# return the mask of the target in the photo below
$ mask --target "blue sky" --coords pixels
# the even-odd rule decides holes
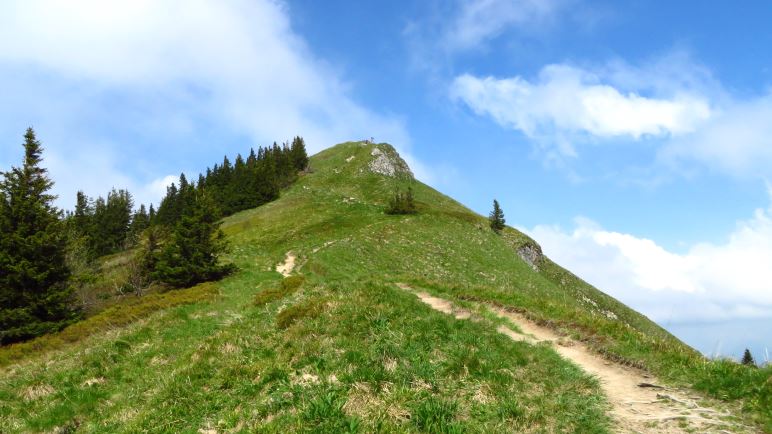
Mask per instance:
[[[532,234],[551,257],[597,286],[674,330],[703,351],[736,354],[749,345],[759,357],[772,342],[772,58],[771,7],[765,2],[692,2],[544,0],[459,0],[414,2],[286,1],[73,1],[33,0],[2,2],[0,16],[0,168],[18,162],[22,131],[33,124],[46,148],[61,207],[71,207],[77,188],[92,196],[106,193],[112,186],[129,188],[140,202],[158,201],[167,183],[182,171],[193,175],[223,156],[302,134],[314,152],[341,141],[373,136],[396,145],[421,179],[484,214],[495,196],[502,204],[510,224]],[[694,331],[723,324],[733,333],[717,337]]]

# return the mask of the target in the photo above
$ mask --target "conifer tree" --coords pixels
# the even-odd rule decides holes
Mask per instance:
[[[155,224],[156,216],[156,211],[153,204],[151,203],[149,208],[148,215],[149,224],[151,225]]]
[[[755,361],[750,351],[746,348],[743,355],[741,362],[743,365],[750,366],[754,366],[755,368],[756,364]]]
[[[78,191],[76,195],[76,204],[71,221],[74,227],[75,231],[81,234],[87,234],[90,230],[91,221],[93,217],[93,207],[90,202],[88,197],[82,191]]]
[[[101,256],[118,252],[124,248],[129,237],[133,203],[132,195],[126,190],[118,190],[112,189],[108,194],[107,200],[100,197],[96,199],[93,220],[92,239],[95,256]]]
[[[505,221],[504,214],[497,201],[494,198],[493,205],[493,209],[489,216],[489,220],[491,229],[498,234],[504,229],[505,225]]]
[[[178,191],[175,183],[173,183],[167,187],[167,191],[165,196],[161,202],[155,216],[155,223],[172,227],[179,217],[179,208]]]
[[[200,282],[217,279],[231,271],[232,267],[219,264],[220,255],[226,251],[227,247],[224,235],[220,229],[215,205],[203,190],[195,193],[193,205],[185,210],[183,214],[175,226],[170,238],[160,251],[155,261],[152,276],[154,280],[165,283],[173,287],[184,287],[193,285]]]
[[[19,341],[60,329],[75,317],[75,312],[70,308],[72,289],[68,284],[70,271],[66,263],[66,235],[60,212],[53,204],[55,197],[48,192],[53,184],[41,164],[42,147],[36,138],[33,129],[29,128],[24,137],[24,159],[21,167],[14,167],[8,172],[3,172],[0,184],[0,344]]]
[[[308,158],[306,150],[305,143],[303,137],[298,136],[293,139],[290,149],[290,153],[295,169],[300,171],[305,170],[308,165]]]
[[[145,205],[141,204],[139,209],[134,213],[131,220],[130,231],[130,235],[131,243],[134,244],[138,241],[140,236],[144,230],[150,226],[150,218],[147,212]]]

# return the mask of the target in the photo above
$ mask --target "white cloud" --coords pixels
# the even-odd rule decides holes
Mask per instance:
[[[683,254],[671,252],[648,239],[606,230],[589,220],[577,217],[575,228],[570,232],[554,226],[538,226],[527,232],[539,242],[548,256],[597,287],[660,322],[713,321],[741,318],[772,317],[772,211],[771,207],[757,210],[752,218],[738,223],[736,228],[722,244],[702,243],[693,245]]]
[[[560,133],[585,134],[605,138],[624,136],[630,137],[678,135],[693,131],[712,114],[709,102],[700,96],[683,92],[667,97],[646,97],[634,92],[624,92],[604,82],[598,74],[578,68],[565,65],[547,65],[533,82],[520,77],[498,79],[493,77],[480,78],[467,74],[456,77],[451,86],[451,97],[466,104],[477,114],[490,116],[501,125],[519,130],[533,138]]]
[[[537,27],[542,25],[559,11],[562,2],[555,0],[468,0],[461,3],[457,14],[450,25],[446,30],[443,38],[444,48],[449,51],[463,51],[478,48],[487,41],[496,37],[508,28],[513,26],[524,27]]]
[[[563,160],[580,156],[582,145],[593,144],[638,143],[652,149],[651,162],[638,162],[677,173],[691,172],[693,168],[705,168],[736,177],[772,178],[772,93],[740,98],[732,95],[714,78],[708,69],[691,61],[685,53],[675,52],[635,67],[618,60],[590,69],[564,64],[547,65],[531,80],[518,76],[505,78],[483,77],[466,74],[455,77],[449,89],[450,98],[467,106],[477,115],[491,118],[502,127],[520,131],[540,147],[547,161],[557,160],[559,165],[565,165]]]
[[[225,153],[245,152],[247,147],[288,139],[299,133],[305,137],[311,152],[345,140],[372,136],[406,150],[411,142],[402,118],[374,112],[352,99],[345,79],[322,60],[316,57],[291,27],[288,8],[282,2],[269,0],[214,2],[199,0],[119,0],[107,2],[96,0],[19,0],[0,3],[0,85],[5,96],[0,101],[0,115],[5,121],[0,130],[11,139],[20,138],[24,128],[32,123],[44,139],[44,145],[75,173],[104,172],[97,182],[79,187],[89,190],[103,190],[106,184],[123,184],[128,177],[138,185],[150,184],[161,173],[177,172],[176,163],[191,167],[193,158],[211,164]],[[93,150],[112,156],[99,163],[114,162],[113,167],[99,167],[79,154]],[[238,147],[225,145],[223,137],[242,138]],[[138,161],[141,167],[127,167],[122,161]],[[75,194],[56,187],[65,197]],[[170,164],[159,168],[159,160]]]
[[[678,165],[684,162],[695,162],[721,172],[740,177],[772,177],[772,102],[772,94],[747,100],[730,102],[713,116],[712,120],[694,133],[668,142],[659,152],[660,161],[670,165]]]

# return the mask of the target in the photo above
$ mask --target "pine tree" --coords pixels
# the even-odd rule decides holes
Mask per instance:
[[[89,233],[94,211],[91,203],[89,199],[82,191],[78,191],[76,195],[76,204],[74,212],[71,219],[72,224],[76,232],[84,235]]]
[[[118,190],[112,189],[108,195],[107,200],[99,197],[95,203],[91,237],[93,244],[93,249],[96,256],[101,256],[117,252],[125,248],[129,237],[133,203],[132,195],[126,190]]]
[[[301,171],[306,169],[309,161],[306,150],[305,145],[304,139],[298,136],[293,139],[290,149],[290,153],[295,169]]]
[[[497,201],[494,198],[493,205],[493,209],[489,216],[490,226],[492,230],[498,234],[504,229],[505,225],[505,221],[504,214]]]
[[[149,208],[148,215],[149,224],[154,226],[156,219],[156,211],[153,204],[151,203]]]
[[[139,209],[136,211],[132,217],[131,222],[129,233],[130,233],[129,237],[132,244],[136,244],[138,241],[143,231],[150,226],[150,218],[147,212],[145,205],[141,204]]]
[[[152,275],[154,280],[165,283],[173,287],[184,287],[193,285],[200,282],[217,279],[231,271],[231,266],[219,264],[220,255],[226,251],[227,247],[223,232],[219,229],[218,214],[213,203],[204,191],[196,192],[194,204],[185,211],[175,226],[169,240],[161,250],[156,258]]]
[[[68,284],[70,271],[66,263],[66,234],[60,211],[53,204],[54,196],[48,193],[53,184],[41,164],[42,146],[36,139],[33,129],[29,128],[25,135],[23,167],[14,167],[8,172],[3,172],[0,189],[0,344],[19,341],[60,329],[75,317],[75,312],[70,308],[72,289]]]
[[[752,356],[751,352],[746,348],[743,355],[741,362],[743,365],[756,367],[756,364],[754,359]]]
[[[179,217],[179,210],[178,191],[175,183],[173,183],[167,187],[167,191],[165,197],[163,198],[155,215],[154,223],[169,226],[173,226]]]

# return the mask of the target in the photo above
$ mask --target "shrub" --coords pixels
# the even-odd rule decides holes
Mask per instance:
[[[412,188],[408,186],[407,192],[403,193],[398,191],[392,197],[386,210],[386,214],[394,215],[401,214],[414,214],[417,212],[413,197]]]
[[[134,298],[115,306],[109,308],[89,318],[71,325],[59,332],[42,336],[24,343],[13,344],[0,349],[0,367],[34,354],[61,348],[68,343],[79,341],[84,338],[109,328],[128,324],[157,311],[179,305],[196,303],[214,298],[218,293],[218,288],[211,283],[204,283],[191,288],[163,293],[152,294],[139,298]]]

